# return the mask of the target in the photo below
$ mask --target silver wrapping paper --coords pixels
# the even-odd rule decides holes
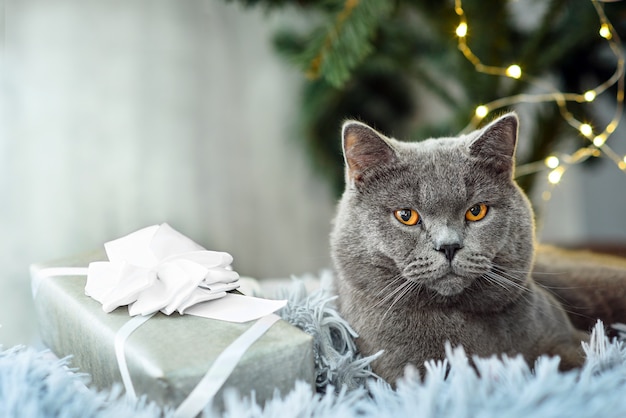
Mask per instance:
[[[40,278],[40,272],[49,267],[85,267],[92,261],[107,259],[100,252],[89,255],[31,266],[36,311],[42,340],[58,357],[72,356],[71,364],[90,375],[92,383],[98,389],[108,389],[116,382],[121,384],[121,377],[114,351],[114,341],[117,331],[130,319],[126,306],[108,314],[103,312],[100,304],[84,294],[86,276],[60,276]],[[125,353],[132,382],[138,395],[144,395],[161,405],[178,406],[196,386],[221,352],[250,326],[253,322],[240,324],[178,314],[168,316],[158,313],[130,335],[125,345]],[[284,321],[280,320],[249,348],[215,398],[215,403],[219,408],[224,390],[234,388],[244,397],[254,391],[257,401],[262,402],[272,397],[276,389],[283,395],[290,391],[298,379],[315,387],[312,337]]]

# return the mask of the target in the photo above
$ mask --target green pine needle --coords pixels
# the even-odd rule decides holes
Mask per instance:
[[[307,76],[313,79],[322,77],[335,87],[341,87],[350,77],[353,70],[373,51],[372,40],[382,20],[389,16],[394,2],[387,0],[345,0],[343,7],[323,30],[316,32],[307,49],[302,56],[308,58],[306,72]]]

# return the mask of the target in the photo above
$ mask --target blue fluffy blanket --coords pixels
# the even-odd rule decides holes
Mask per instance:
[[[322,289],[308,294],[301,283],[295,283],[287,295],[291,303],[280,313],[283,318],[314,336],[317,376],[317,389],[314,394],[305,384],[298,384],[290,394],[277,395],[263,406],[256,403],[253,395],[228,392],[225,396],[225,411],[217,413],[208,406],[203,416],[254,417],[398,417],[402,416],[433,417],[626,417],[626,349],[620,340],[608,341],[601,323],[594,329],[591,341],[584,346],[587,360],[582,369],[565,373],[558,372],[558,358],[540,358],[532,371],[521,358],[489,359],[476,359],[477,370],[471,367],[462,349],[447,347],[447,359],[442,362],[429,362],[425,379],[420,379],[410,369],[394,390],[373,376],[369,368],[370,358],[360,358],[355,352],[354,333],[332,306],[332,296]],[[71,359],[58,359],[46,352],[39,352],[31,348],[18,347],[0,352],[0,417],[169,417],[173,411],[163,410],[143,399],[133,402],[127,400],[118,386],[108,392],[97,392],[87,388],[88,376],[71,369]]]

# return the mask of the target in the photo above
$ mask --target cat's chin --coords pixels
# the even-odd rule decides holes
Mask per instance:
[[[427,287],[439,294],[439,295],[447,297],[455,296],[460,294],[470,285],[470,281],[466,278],[452,274],[451,274],[436,280],[427,284]]]

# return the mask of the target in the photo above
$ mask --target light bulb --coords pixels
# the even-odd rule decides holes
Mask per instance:
[[[585,92],[583,98],[588,102],[592,102],[596,97],[596,92],[592,90],[588,90],[590,91]]]
[[[579,126],[579,130],[583,136],[584,135],[585,137],[589,137],[593,134],[593,130],[591,126],[592,125],[586,124],[588,123],[584,123]]]
[[[457,26],[456,31],[456,35],[461,38],[465,37],[467,35],[468,27],[466,22],[462,22]]]
[[[563,167],[557,167],[549,173],[548,177],[548,181],[552,184],[558,184],[560,181],[564,171]]]
[[[603,135],[597,135],[593,140],[593,142],[594,146],[598,147],[602,147],[606,141],[606,137]]]
[[[559,166],[560,162],[558,158],[558,157],[552,155],[552,156],[547,157],[544,162],[547,167],[553,169],[557,168]]]
[[[481,105],[477,107],[475,111],[476,116],[480,118],[484,118],[489,112],[489,110],[487,106]]]
[[[510,77],[515,79],[519,79],[521,77],[522,73],[521,67],[515,64],[510,66],[506,69],[506,75]]]

